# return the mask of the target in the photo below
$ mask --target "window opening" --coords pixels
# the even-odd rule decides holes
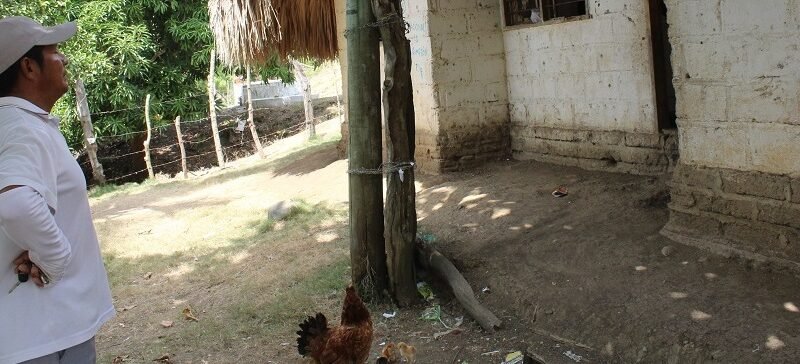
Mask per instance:
[[[503,0],[506,26],[510,26],[522,24],[535,24],[559,18],[566,18],[587,15],[587,0]]]

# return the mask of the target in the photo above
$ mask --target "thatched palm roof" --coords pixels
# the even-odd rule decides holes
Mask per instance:
[[[251,65],[262,64],[272,56],[277,55],[283,58],[315,58],[325,60],[335,59],[338,51],[336,28],[335,6],[333,0],[209,0],[210,23],[217,45],[217,52],[223,62],[229,65]]]

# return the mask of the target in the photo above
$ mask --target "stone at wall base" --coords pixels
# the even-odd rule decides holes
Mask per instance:
[[[733,242],[716,235],[703,234],[695,230],[685,228],[675,223],[671,220],[660,230],[660,234],[677,243],[695,247],[723,257],[741,260],[753,266],[757,266],[774,271],[779,272],[784,271],[800,277],[800,263],[792,260],[768,256],[761,254],[741,249],[736,248]]]

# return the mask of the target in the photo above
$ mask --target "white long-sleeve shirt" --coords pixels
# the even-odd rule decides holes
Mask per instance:
[[[114,311],[108,282],[91,216],[83,173],[70,153],[58,126],[58,119],[25,100],[12,97],[0,98],[0,189],[12,186],[23,186],[0,193],[0,364],[14,364],[46,355],[77,345],[93,337],[103,323],[113,316]],[[22,284],[11,293],[6,293],[18,281],[11,261],[27,250],[32,261],[49,275],[52,283],[43,288],[36,287],[32,281]]]

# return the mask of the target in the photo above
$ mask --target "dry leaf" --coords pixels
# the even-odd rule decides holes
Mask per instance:
[[[117,356],[112,360],[112,364],[120,364],[126,361],[128,357],[128,355],[124,355],[126,356]]]
[[[165,328],[173,327],[174,323],[173,321],[165,320],[161,322],[161,325]]]
[[[434,333],[433,336],[434,339],[437,340],[442,337],[451,334],[455,335],[460,334],[463,330],[457,327],[443,332]]]
[[[186,306],[188,307],[184,308],[182,312],[186,320],[195,321],[199,321],[194,314],[191,308],[191,306]]]
[[[168,364],[172,364],[173,363],[170,359],[170,354],[165,354],[158,358],[152,360],[152,361],[157,362]]]

